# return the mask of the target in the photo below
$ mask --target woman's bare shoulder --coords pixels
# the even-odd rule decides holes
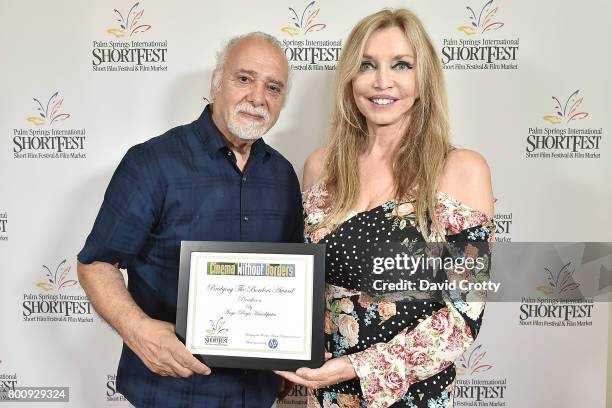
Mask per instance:
[[[481,154],[472,150],[464,149],[454,149],[448,154],[443,172],[438,186],[438,190],[443,192],[463,203],[473,208],[483,212],[490,217],[493,215],[493,198],[490,169],[486,160]]]

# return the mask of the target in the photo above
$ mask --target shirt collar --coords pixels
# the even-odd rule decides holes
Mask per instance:
[[[230,150],[222,134],[212,120],[213,104],[208,104],[200,116],[197,121],[198,126],[211,158],[220,150],[224,154]],[[263,139],[261,137],[252,144],[250,154],[257,158],[262,158],[266,155],[270,155],[270,149]]]

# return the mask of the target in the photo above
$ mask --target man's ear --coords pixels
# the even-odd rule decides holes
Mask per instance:
[[[215,68],[212,73],[211,77],[210,86],[210,97],[213,102],[216,97],[216,95],[218,91],[215,86],[214,84],[215,82],[215,78],[218,73],[217,68]]]

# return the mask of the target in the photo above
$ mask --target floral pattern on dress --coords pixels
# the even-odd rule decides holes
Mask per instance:
[[[397,406],[422,408],[452,407],[452,390],[454,374],[453,361],[469,348],[478,332],[482,321],[486,292],[459,290],[445,292],[438,305],[423,306],[423,315],[400,327],[405,317],[399,313],[411,305],[389,296],[373,295],[362,291],[333,284],[328,281],[326,287],[325,333],[329,348],[335,358],[347,354],[357,374],[357,380],[309,392],[308,407],[382,407]],[[462,272],[447,271],[448,279],[467,279],[471,282],[480,282],[488,279],[490,249],[488,243],[493,237],[493,221],[483,213],[469,207],[443,192],[437,192],[436,218],[445,230],[444,238],[432,232],[428,237],[429,242],[446,241],[453,255],[469,258],[484,257],[485,267],[468,269]],[[378,211],[358,213],[352,211],[341,226],[354,221],[355,229],[371,221],[380,212],[378,221],[389,227],[402,244],[423,240],[418,228],[413,202],[388,201],[379,206]],[[335,235],[340,226],[320,227],[320,223],[331,210],[326,203],[327,193],[320,182],[303,194],[305,213],[305,242],[322,242],[345,246],[343,240]],[[427,381],[435,376],[446,379],[445,385],[436,392]],[[327,272],[345,274],[342,268],[332,267],[326,262]],[[364,336],[379,333],[380,342],[365,341]],[[383,329],[388,330],[390,326],[398,329],[393,335],[382,337]],[[369,220],[360,219],[360,214]]]
[[[302,197],[303,201],[305,218],[304,222],[305,226],[304,233],[305,240],[315,243],[319,242],[322,238],[331,232],[331,229],[326,227],[317,227],[320,222],[328,215],[331,210],[326,203],[326,199],[328,195],[321,183],[317,183],[308,190],[302,193]]]
[[[447,305],[419,324],[416,328],[409,332],[403,331],[389,342],[378,344],[362,352],[348,355],[359,378],[367,407],[388,407],[402,398],[413,383],[426,379],[448,367],[457,358],[467,350],[473,341],[472,335],[463,318],[454,307]]]

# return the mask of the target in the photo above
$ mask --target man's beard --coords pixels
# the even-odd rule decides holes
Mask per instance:
[[[227,125],[230,132],[237,137],[244,140],[254,140],[263,136],[269,128],[268,124],[270,119],[269,114],[265,108],[261,107],[254,107],[247,102],[243,102],[235,107],[232,113]],[[263,123],[253,120],[253,121],[243,118],[239,118],[238,116],[241,111],[252,115],[263,117]]]

